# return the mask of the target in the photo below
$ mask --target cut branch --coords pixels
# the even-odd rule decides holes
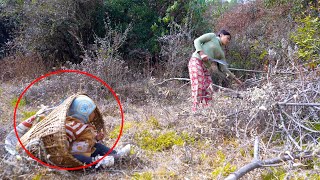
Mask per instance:
[[[232,68],[228,68],[229,70],[238,71],[250,72],[263,73],[267,73],[267,71],[251,70],[243,69]]]
[[[282,164],[278,164],[289,160],[291,160],[300,159],[298,160],[316,157],[320,156],[315,152],[310,151],[306,152],[302,152],[300,151],[297,153],[291,153],[289,152],[278,157],[264,160],[260,160],[259,157],[259,140],[258,136],[256,136],[254,144],[254,158],[252,162],[242,167],[238,170],[237,171],[230,174],[225,180],[236,180],[240,178],[249,172],[257,168],[274,166],[278,166]]]
[[[225,91],[229,91],[234,93],[239,94],[238,91],[236,91],[232,89],[224,87],[211,83],[211,85]]]
[[[174,80],[185,81],[190,81],[190,79],[188,78],[169,78],[171,79],[167,79],[159,83],[155,84],[155,86],[160,85],[166,82]]]
[[[228,176],[225,180],[236,180],[240,178],[249,172],[257,168],[272,166],[275,164],[281,163],[285,161],[299,159],[306,159],[316,157],[318,156],[316,155],[311,152],[303,152],[296,155],[292,154],[293,155],[285,155],[275,158],[268,159],[264,160],[257,160],[250,163],[240,168],[240,169],[233,173]]]
[[[174,80],[185,81],[190,81],[190,79],[188,78],[169,78],[171,79],[167,79],[159,83],[155,84],[155,86],[160,85],[166,82]],[[225,91],[228,91],[236,93],[238,95],[240,94],[236,91],[232,89],[224,87],[211,83],[211,85]]]
[[[259,160],[260,159],[259,156],[259,138],[260,137],[256,136],[254,146],[254,160]]]
[[[276,103],[279,105],[288,106],[320,106],[320,103],[291,103],[281,102]]]
[[[242,69],[232,68],[228,68],[229,70],[236,71],[250,72],[259,73],[264,73],[269,74],[270,72],[271,71],[266,71],[252,70]],[[299,72],[296,73],[292,72],[273,72],[276,74],[287,74],[292,75],[299,74]]]

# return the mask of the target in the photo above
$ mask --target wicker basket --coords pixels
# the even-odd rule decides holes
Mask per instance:
[[[36,157],[47,163],[57,166],[62,167],[78,167],[83,165],[82,163],[73,157],[69,151],[65,126],[66,115],[71,104],[74,99],[81,94],[75,94],[68,98],[41,121],[33,126],[26,134],[21,137],[21,141],[24,146]],[[95,111],[96,115],[92,123],[97,129],[99,131],[103,130],[105,132],[104,122],[101,114],[97,107]],[[18,148],[21,148],[19,143],[17,143]]]

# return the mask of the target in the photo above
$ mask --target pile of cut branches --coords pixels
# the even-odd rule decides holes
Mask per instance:
[[[244,141],[256,138],[260,139],[257,143],[255,151],[257,155],[249,166],[244,167],[235,172],[229,179],[237,179],[253,169],[261,167],[278,165],[285,161],[301,160],[305,158],[310,159],[320,157],[320,148],[319,144],[320,140],[320,123],[319,119],[320,113],[320,77],[319,68],[313,71],[307,71],[292,73],[274,73],[264,77],[259,80],[249,80],[252,82],[259,82],[250,88],[236,92],[241,94],[242,100],[233,100],[229,105],[225,100],[226,107],[216,102],[217,107],[215,113],[216,117],[210,118],[218,118],[220,128],[223,123],[223,130],[230,136],[235,136]],[[265,155],[264,158],[271,158],[263,161],[258,158],[259,152]],[[271,157],[278,156],[277,160]]]

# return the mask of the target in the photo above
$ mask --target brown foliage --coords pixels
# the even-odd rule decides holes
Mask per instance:
[[[18,55],[7,57],[0,61],[0,78],[2,81],[17,80],[28,80],[33,79],[45,73],[46,72],[46,68],[41,57],[37,54],[32,54],[28,55],[16,54]]]
[[[254,3],[239,4],[241,5],[236,6],[225,13],[217,20],[217,24],[216,25],[217,29],[227,29],[231,31],[233,33],[239,34],[243,34],[248,26],[264,21],[264,18],[270,16],[276,19],[285,15],[288,14],[288,11],[291,7],[287,4],[275,7],[271,9],[267,9],[261,1],[258,1]],[[271,25],[270,23],[267,29],[273,29],[272,23]],[[262,29],[257,29],[262,31],[264,30]]]
[[[216,30],[225,29],[231,33],[232,37],[232,41],[226,49],[226,57],[232,67],[248,69],[262,70],[264,67],[269,65],[277,67],[287,67],[291,64],[295,64],[297,59],[294,55],[296,51],[295,44],[290,41],[290,33],[294,31],[295,25],[294,19],[290,10],[292,7],[292,3],[284,4],[274,7],[267,8],[262,1],[257,1],[251,3],[241,4],[234,7],[225,12],[220,18],[218,18],[215,26]],[[250,77],[254,74],[243,73],[238,75],[246,78]]]
[[[216,26],[218,29],[232,29],[233,31],[240,32],[251,23],[252,23],[260,19],[266,12],[261,6],[256,6],[256,4],[250,3],[246,3],[248,4],[243,4],[235,7],[233,8],[228,12],[223,15],[219,18],[217,23]]]

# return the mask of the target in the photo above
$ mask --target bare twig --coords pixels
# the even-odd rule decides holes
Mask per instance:
[[[309,128],[305,126],[297,121],[291,116],[283,110],[281,108],[281,112],[284,114],[295,123],[299,126],[303,128],[308,131],[316,133],[320,133],[320,131],[317,131]]]
[[[167,79],[159,83],[153,85],[156,85],[154,86],[160,85],[166,82],[174,80],[185,81],[190,81],[190,79],[188,78],[169,78],[171,79]]]
[[[291,103],[281,102],[276,103],[279,105],[286,106],[320,106],[320,103]]]
[[[250,72],[263,73],[268,73],[266,71],[252,70],[242,69],[232,68],[228,68],[229,70],[238,71]]]
[[[211,83],[211,87],[212,86],[216,87],[224,91],[231,91],[229,92],[235,93],[235,97],[240,98],[242,98],[238,91],[236,91],[232,89],[224,87]],[[166,82],[174,80],[185,81],[190,81],[190,79],[186,78],[169,78],[171,79],[167,79],[159,83],[153,85],[155,86],[160,85]]]
[[[271,114],[273,121],[272,131],[268,141],[267,146],[268,147],[271,141],[274,134],[276,125],[277,125],[275,116],[273,112],[271,112]]]
[[[211,83],[211,85],[225,91],[229,91],[234,93],[239,94],[238,91],[236,91],[232,89],[224,87]]]
[[[238,71],[250,72],[259,73],[265,73],[269,74],[269,72],[267,71],[251,70],[243,69],[232,68],[228,68],[229,70]],[[286,72],[275,72],[275,74],[286,74],[293,75],[298,74],[300,73]]]
[[[259,160],[260,159],[259,156],[259,137],[257,136],[255,137],[254,148],[254,160]]]
[[[281,125],[282,127],[285,132],[286,132],[287,136],[292,142],[299,150],[303,150],[302,149],[290,134],[288,130],[285,125],[283,116],[282,115],[280,110],[279,117],[280,115]],[[279,109],[281,110],[280,106]]]

